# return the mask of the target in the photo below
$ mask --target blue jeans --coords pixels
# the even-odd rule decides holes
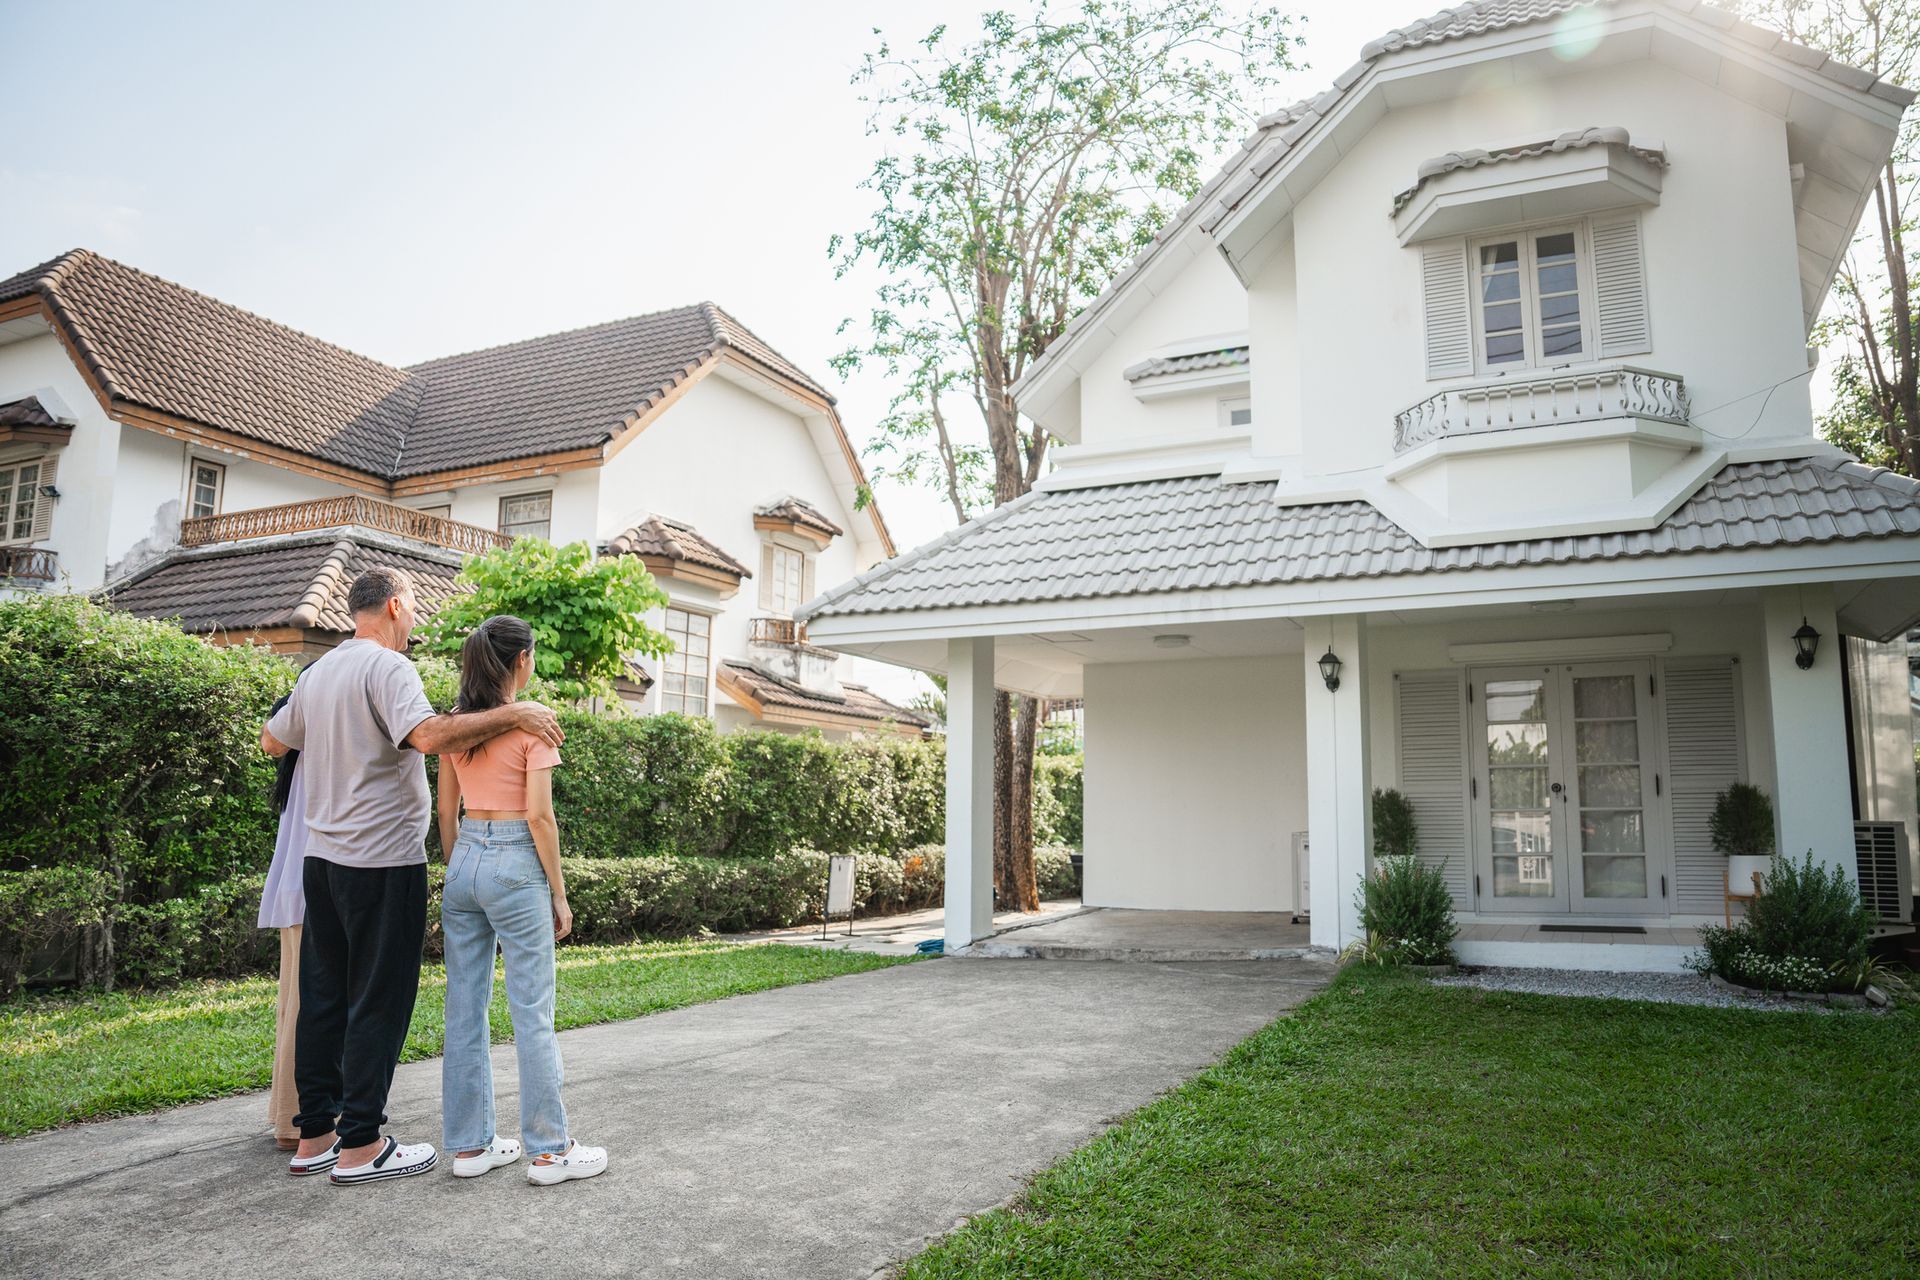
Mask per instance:
[[[496,942],[505,960],[505,976],[519,1068],[521,1138],[530,1155],[562,1153],[569,1147],[567,1119],[561,1096],[564,1069],[554,1030],[555,948],[550,890],[526,821],[463,819],[444,885],[442,913],[447,979],[443,1073],[443,1134],[446,1150],[454,1153],[485,1148],[496,1135],[488,1014],[491,1000]]]

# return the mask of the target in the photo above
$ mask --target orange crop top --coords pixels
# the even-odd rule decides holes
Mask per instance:
[[[470,809],[507,812],[524,811],[528,808],[526,776],[529,770],[553,768],[561,763],[560,751],[527,730],[515,728],[486,742],[470,753],[455,753],[455,765],[465,806]]]

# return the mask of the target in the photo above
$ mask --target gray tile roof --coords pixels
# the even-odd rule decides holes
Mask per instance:
[[[176,550],[109,593],[112,605],[141,616],[176,620],[191,633],[289,626],[350,635],[354,625],[346,606],[347,590],[358,573],[377,565],[400,569],[412,580],[423,620],[456,590],[453,584],[461,557],[454,554],[438,557],[411,553],[372,534],[330,532],[323,536],[226,544],[207,550]]]
[[[1394,196],[1392,210],[1398,213],[1428,180],[1453,171],[1474,168],[1506,161],[1583,149],[1597,145],[1616,146],[1661,168],[1667,165],[1664,149],[1633,145],[1627,128],[1616,126],[1596,127],[1567,131],[1554,138],[1531,143],[1507,146],[1493,150],[1473,149],[1451,152],[1424,162],[1417,167],[1415,183]]]
[[[702,303],[398,368],[370,359],[82,248],[0,281],[0,303],[38,294],[71,334],[81,358],[110,396],[388,480],[600,445],[725,348],[831,402],[831,394],[713,302]]]
[[[1079,312],[1024,376],[1030,382],[1065,352],[1071,338],[1095,327],[1123,284],[1145,267],[1169,243],[1195,224],[1211,233],[1245,198],[1261,180],[1299,146],[1317,141],[1317,129],[1379,59],[1397,52],[1557,18],[1574,9],[1612,6],[1623,0],[1482,0],[1446,9],[1372,41],[1362,48],[1360,60],[1335,77],[1331,87],[1316,97],[1302,100],[1260,118],[1256,130],[1131,263],[1122,268],[1101,294]],[[1845,87],[1903,107],[1914,101],[1914,92],[1874,76],[1698,0],[1656,0],[1668,8],[1733,34],[1755,49],[1771,53]]]
[[[1856,463],[1805,459],[1732,465],[1722,469],[1660,525],[1646,531],[1534,539],[1451,548],[1427,549],[1366,501],[1350,501],[1286,507],[1275,504],[1270,483],[1222,484],[1217,477],[1182,478],[1087,489],[1032,493],[827,593],[800,612],[809,619],[896,612],[1588,562],[1920,535],[1920,482]]]
[[[1209,351],[1195,352],[1165,357],[1152,357],[1125,368],[1122,375],[1130,382],[1170,374],[1201,371],[1218,368],[1247,367],[1250,361],[1250,347],[1243,345]]]
[[[752,577],[751,570],[685,522],[670,519],[655,514],[610,540],[607,545],[608,553],[661,557],[671,560],[691,563],[739,578]]]

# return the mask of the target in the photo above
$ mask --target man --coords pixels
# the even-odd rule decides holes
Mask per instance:
[[[422,1174],[434,1167],[438,1156],[431,1144],[405,1144],[381,1135],[387,1097],[416,998],[424,935],[427,892],[424,840],[431,814],[423,755],[468,749],[518,726],[557,746],[563,737],[553,712],[533,702],[510,703],[479,714],[436,715],[405,652],[417,616],[411,584],[396,570],[376,566],[360,575],[349,588],[355,635],[306,669],[286,706],[274,714],[261,733],[262,748],[273,757],[300,750],[308,834],[303,876],[307,919],[301,943],[295,1065],[300,1141],[289,1167],[297,1177],[327,1172],[337,1186]]]

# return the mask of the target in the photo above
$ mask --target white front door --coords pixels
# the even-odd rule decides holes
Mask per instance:
[[[1481,911],[1598,914],[1663,913],[1669,842],[1654,770],[1651,663],[1639,661],[1492,668],[1471,672],[1476,904]]]

